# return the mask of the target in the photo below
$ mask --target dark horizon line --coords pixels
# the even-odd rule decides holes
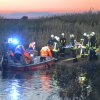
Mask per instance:
[[[38,19],[42,17],[47,17],[60,16],[68,14],[82,14],[92,12],[92,13],[96,13],[100,12],[100,11],[96,11],[88,10],[90,11],[78,12],[20,12],[8,14],[3,14],[3,16],[0,12],[0,16],[1,18],[10,19],[21,19],[23,16],[27,16],[29,20],[30,19]],[[8,18],[6,17],[9,16]],[[29,14],[31,15],[28,15]],[[17,17],[16,18],[16,16],[17,16]],[[18,18],[18,16],[19,16],[19,17]]]

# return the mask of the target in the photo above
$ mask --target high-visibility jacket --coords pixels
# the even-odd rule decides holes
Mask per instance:
[[[53,50],[54,52],[58,52],[59,51],[59,47],[57,42],[54,42]]]
[[[40,51],[40,55],[43,57],[47,57],[48,56],[52,57],[52,54],[50,48],[47,46],[46,46],[42,47],[42,49]]]

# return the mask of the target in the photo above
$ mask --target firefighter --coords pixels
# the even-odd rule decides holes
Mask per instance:
[[[95,59],[96,61],[97,59],[96,51],[97,47],[97,43],[96,39],[95,32],[91,32],[90,36],[89,47],[89,60]]]
[[[83,35],[83,39],[81,39],[81,43],[84,48],[81,48],[81,53],[80,51],[81,58],[84,58],[87,54],[88,56],[88,47],[89,39],[87,38],[89,38],[87,33],[84,33]]]
[[[48,42],[48,45],[53,45],[54,39],[54,35],[52,33],[51,37]]]
[[[65,48],[64,48],[66,45],[66,41],[65,34],[63,33],[61,33],[60,42],[61,47],[60,48],[60,52],[61,56],[63,56],[64,58],[65,54]]]
[[[57,62],[58,58],[59,48],[59,42],[60,38],[56,36],[55,35],[55,40],[53,44],[53,56]]]
[[[49,56],[51,58],[52,58],[52,54],[49,46],[47,45],[48,46],[43,46],[40,51],[40,57],[41,55],[40,60],[41,62],[47,60],[45,59]]]
[[[72,53],[73,63],[78,61],[77,58],[76,52],[77,46],[76,48],[75,41],[76,41],[75,38],[74,34],[71,34],[70,37],[70,39],[72,47],[71,49]]]
[[[48,46],[50,47],[51,53],[53,49],[53,44],[55,40],[54,35],[52,33],[51,37],[48,42]]]

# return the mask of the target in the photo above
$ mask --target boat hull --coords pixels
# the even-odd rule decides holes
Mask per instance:
[[[44,68],[51,67],[53,63],[53,59],[51,60],[42,62],[35,64],[21,65],[20,66],[14,65],[10,65],[8,66],[8,70],[10,70],[17,71],[15,70],[19,71],[23,71],[36,70],[42,68]]]

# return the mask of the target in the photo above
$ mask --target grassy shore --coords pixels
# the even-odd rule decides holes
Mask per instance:
[[[85,73],[86,75],[87,81],[91,81],[92,90],[91,93],[85,100],[99,100],[100,96],[100,78],[99,80],[100,76],[100,58],[96,61],[88,61],[88,59],[86,58],[82,58],[84,59],[79,59],[77,63],[72,63],[72,61],[68,61],[62,60],[64,61],[56,64],[55,63],[56,68],[55,66],[54,77],[54,79],[58,81],[59,86],[65,90],[64,92],[66,93],[67,92],[66,96],[67,95],[69,94],[67,93],[72,93],[69,95],[73,96],[73,94],[77,93],[81,93],[82,92],[78,91],[78,83],[75,83],[78,81],[75,81],[79,76],[81,73]],[[81,94],[77,94],[79,95]]]

